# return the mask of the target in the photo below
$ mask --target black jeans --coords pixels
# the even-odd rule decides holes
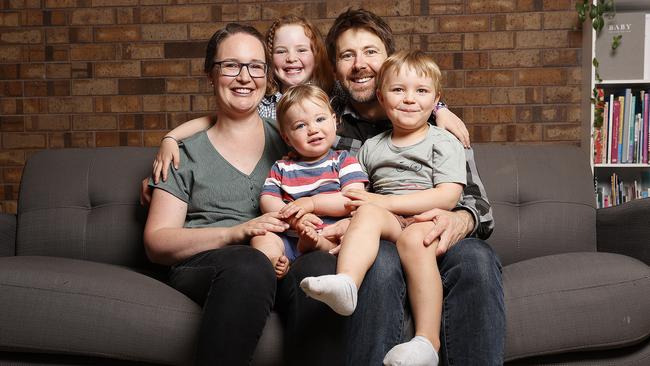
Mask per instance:
[[[199,253],[172,267],[170,274],[170,285],[183,293],[197,303],[203,306],[203,317],[199,332],[196,356],[196,365],[249,365],[269,314],[273,305],[276,288],[276,280],[274,271],[267,257],[259,251],[248,246],[233,245],[218,249]]]

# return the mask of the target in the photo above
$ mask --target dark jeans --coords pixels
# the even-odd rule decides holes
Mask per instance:
[[[259,251],[248,246],[234,245],[197,254],[172,267],[170,274],[170,284],[197,303],[203,305],[203,317],[199,332],[196,356],[196,365],[249,365],[255,349],[273,305],[276,288],[275,273],[267,257]]]
[[[302,364],[357,365],[381,365],[384,355],[395,345],[404,341],[405,326],[409,317],[405,282],[398,254],[394,244],[382,241],[377,259],[367,274],[359,291],[358,307],[350,318],[338,317],[327,307],[305,296],[300,289],[287,283],[283,285],[292,290],[285,292],[294,314],[287,314],[298,320],[287,328],[287,336],[292,338],[292,353]],[[505,333],[505,319],[500,262],[490,246],[480,239],[464,239],[448,251],[439,261],[444,293],[440,357],[442,365],[502,365]],[[326,253],[310,253],[299,258],[290,272],[296,276],[290,280],[299,281],[306,276],[333,273],[335,269],[335,258]],[[330,348],[334,341],[343,338],[342,348]],[[345,363],[337,351],[341,349],[345,349]],[[346,329],[345,337],[341,337],[342,329]]]

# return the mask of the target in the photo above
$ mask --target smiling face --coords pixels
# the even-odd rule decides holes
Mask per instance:
[[[380,38],[373,33],[364,29],[351,28],[345,31],[337,38],[336,45],[336,76],[341,85],[348,93],[353,101],[357,103],[366,103],[375,102],[376,75],[387,56],[386,48]]]
[[[428,128],[428,120],[439,99],[434,81],[431,77],[420,75],[412,68],[404,64],[399,70],[395,70],[386,74],[381,87],[377,92],[378,99],[392,123],[394,133],[403,134],[416,132],[424,130]]]
[[[240,115],[245,114],[257,113],[257,107],[265,93],[267,82],[266,77],[252,78],[247,67],[243,67],[239,75],[234,77],[221,75],[220,65],[215,65],[210,73],[209,77],[213,84],[217,101],[218,110],[223,113]],[[265,56],[263,44],[256,38],[246,33],[235,33],[222,41],[215,55],[215,62],[230,61],[241,63],[265,62]]]
[[[285,140],[304,160],[311,161],[315,161],[324,157],[332,146],[334,142],[336,134],[336,117],[329,107],[318,101],[310,99],[306,99],[301,102],[295,104],[288,108],[281,122],[282,135]]]
[[[315,62],[310,40],[307,36],[302,26],[295,24],[291,24],[282,26],[276,30],[273,42],[273,64],[275,75],[281,84],[279,88],[283,91],[290,86],[306,83],[311,79],[314,68]]]

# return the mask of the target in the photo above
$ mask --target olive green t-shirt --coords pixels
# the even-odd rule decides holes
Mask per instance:
[[[180,155],[180,166],[178,170],[170,168],[167,180],[154,185],[150,180],[150,186],[164,190],[188,204],[184,227],[188,228],[209,226],[228,227],[239,224],[259,216],[259,195],[264,182],[273,163],[287,153],[287,148],[280,136],[274,121],[264,119],[265,146],[263,154],[251,174],[247,175],[237,169],[222,157],[209,140],[206,131],[200,132],[179,143]]]

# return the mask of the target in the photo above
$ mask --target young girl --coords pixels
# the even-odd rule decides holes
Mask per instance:
[[[289,88],[280,100],[277,107],[277,113],[281,136],[293,150],[290,158],[276,161],[265,182],[260,197],[260,208],[263,213],[279,212],[281,218],[288,221],[293,229],[299,234],[297,240],[285,234],[268,233],[262,236],[253,237],[250,244],[264,253],[273,263],[278,278],[284,277],[291,261],[301,254],[311,250],[331,250],[337,245],[317,234],[315,227],[323,222],[316,215],[330,217],[348,216],[349,210],[345,205],[350,201],[341,194],[350,189],[364,189],[367,178],[357,160],[346,151],[333,151],[331,147],[336,135],[336,117],[330,105],[327,94],[321,89],[313,85],[304,84]]]
[[[442,285],[436,262],[436,244],[425,246],[422,239],[433,229],[434,222],[413,223],[411,217],[433,208],[452,209],[457,204],[466,181],[465,156],[462,145],[453,135],[427,122],[440,96],[440,70],[432,59],[419,51],[402,51],[386,59],[377,75],[377,96],[394,128],[366,141],[359,152],[359,160],[370,178],[373,193],[360,190],[350,190],[344,195],[352,200],[348,205],[356,209],[342,242],[337,264],[337,274],[305,278],[300,285],[307,295],[328,305],[340,315],[351,315],[357,305],[357,291],[377,255],[380,238],[395,242],[406,275],[409,298],[414,315],[416,335],[411,341],[394,347],[384,359],[384,365],[437,365],[442,305]]]
[[[334,76],[321,35],[317,28],[305,18],[290,15],[276,19],[270,27],[265,36],[265,45],[272,57],[273,82],[267,88],[266,95],[258,107],[258,112],[262,118],[276,119],[276,105],[285,90],[291,86],[307,83],[311,83],[319,87],[328,93],[332,90]],[[161,141],[161,146],[154,162],[153,179],[157,183],[161,175],[164,182],[167,178],[168,169],[170,161],[178,169],[179,162],[177,142],[209,127],[215,122],[204,119],[195,119],[184,123],[166,134]]]

